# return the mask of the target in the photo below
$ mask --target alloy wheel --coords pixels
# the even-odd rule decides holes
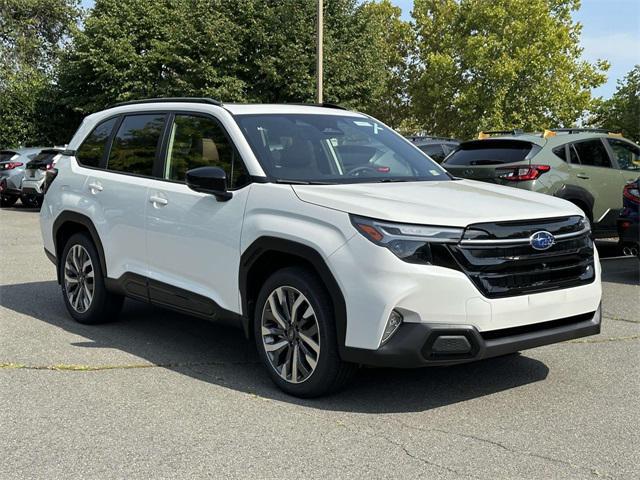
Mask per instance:
[[[283,286],[275,289],[268,297],[262,312],[261,325],[261,333],[263,346],[271,365],[281,378],[291,383],[301,383],[305,381],[312,375],[316,368],[320,353],[320,342],[319,327],[315,312],[308,299],[297,289],[287,286]]]
[[[68,300],[74,310],[79,313],[85,313],[90,307],[93,299],[95,287],[95,273],[91,259],[87,251],[82,245],[76,244],[71,247],[68,252],[65,260],[64,271],[64,284]]]

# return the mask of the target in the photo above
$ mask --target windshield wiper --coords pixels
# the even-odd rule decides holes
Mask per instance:
[[[300,185],[332,185],[336,183],[334,182],[311,181],[298,180],[278,179],[277,180],[276,178],[275,183],[285,184]]]

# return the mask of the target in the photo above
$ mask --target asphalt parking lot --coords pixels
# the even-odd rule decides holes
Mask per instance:
[[[363,369],[348,390],[330,397],[308,401],[287,397],[271,384],[241,332],[128,300],[120,322],[91,327],[74,323],[66,312],[52,266],[43,253],[36,211],[22,208],[0,210],[0,478],[83,478],[364,478],[493,479],[640,478],[640,285],[636,260],[604,260],[603,334],[465,366],[415,370]]]

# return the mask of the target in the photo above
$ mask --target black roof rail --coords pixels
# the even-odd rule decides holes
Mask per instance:
[[[299,102],[296,102],[292,103],[285,103],[289,105],[304,106],[313,106],[317,107],[330,108],[344,110],[348,110],[347,108],[340,105],[329,103],[309,103]]]
[[[459,142],[459,140],[455,138],[451,137],[436,136],[430,135],[411,135],[404,137],[406,138],[413,142],[423,140],[435,140],[452,141]]]
[[[551,131],[559,133],[569,133],[569,134],[586,132],[593,133],[609,133],[611,130],[600,128],[591,128],[585,127],[587,128],[566,128],[548,129]]]
[[[211,98],[203,97],[165,97],[163,98],[153,98],[134,100],[116,103],[113,107],[142,104],[151,103],[163,103],[167,102],[180,103],[201,103],[219,106],[223,106],[223,103],[217,100]]]

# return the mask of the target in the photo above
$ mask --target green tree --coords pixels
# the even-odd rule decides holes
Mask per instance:
[[[598,103],[589,122],[595,126],[601,126],[615,132],[620,132],[628,138],[640,143],[640,65],[636,65],[622,80],[618,80],[617,90],[609,100],[599,99]]]
[[[54,128],[58,117],[49,114],[59,110],[53,107],[57,97],[55,79],[58,60],[66,40],[73,30],[79,17],[78,0],[0,0],[0,146],[16,146],[29,143],[49,143],[65,140],[58,134],[65,129]]]
[[[64,59],[61,80],[66,102],[79,112],[88,113],[128,99],[156,96],[208,96],[227,101],[280,102],[313,102],[315,97],[315,57],[316,3],[308,0],[288,0],[284,3],[265,0],[178,0],[151,2],[140,0],[97,0],[85,23],[84,29],[76,35],[71,49]],[[389,96],[401,100],[404,84],[394,85],[395,73],[403,68],[410,31],[399,19],[399,12],[386,0],[379,4],[371,2],[361,5],[355,0],[330,0],[325,2],[325,100],[379,113],[384,120],[400,116],[390,105]],[[386,19],[393,23],[391,33],[387,32]]]
[[[235,100],[243,99],[243,83],[237,78],[235,67],[240,55],[238,43],[238,28],[220,11],[219,2],[180,0],[150,2],[141,0],[97,0],[93,9],[86,18],[84,29],[75,35],[72,47],[63,59],[60,81],[67,103],[80,112],[87,113],[104,108],[118,101],[157,96],[206,96]]]
[[[395,6],[388,0],[366,3],[362,6],[367,28],[366,37],[369,41],[370,46],[367,50],[372,57],[371,62],[374,67],[372,74],[376,75],[372,93],[364,107],[365,111],[395,128],[408,128],[411,123],[410,99],[408,93],[410,64],[415,52],[415,45],[414,36],[411,24],[401,19],[401,9]]]
[[[482,129],[520,128],[527,130],[539,130],[546,127],[572,125],[591,105],[591,90],[606,81],[607,62],[589,63],[580,59],[579,40],[581,25],[572,20],[571,13],[580,7],[578,0],[415,0],[414,12],[420,64],[413,74],[411,92],[417,118],[424,128],[438,134],[469,138]]]

